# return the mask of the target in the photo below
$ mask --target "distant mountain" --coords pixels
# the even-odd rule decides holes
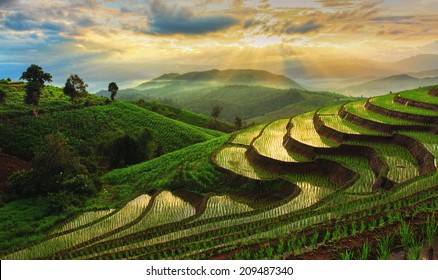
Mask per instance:
[[[391,92],[396,92],[419,87],[422,86],[428,86],[438,84],[438,77],[432,77],[419,79],[406,74],[401,75],[396,75],[379,79],[374,80],[345,88],[341,92],[348,95],[359,96],[372,96],[385,94]]]
[[[417,55],[391,64],[397,69],[404,72],[416,72],[433,70],[437,68],[438,64],[438,55],[432,54],[420,54],[422,55]]]
[[[318,61],[317,63],[313,64],[310,63],[294,65],[285,69],[285,75],[292,76],[306,80],[310,79],[355,79],[368,76],[377,76],[379,77],[402,73],[397,71],[396,66],[387,63],[377,62],[372,60],[368,60],[352,58],[346,58],[344,59],[334,59]]]
[[[217,105],[224,107],[219,118],[229,122],[234,122],[236,116],[245,119],[255,118],[266,115],[272,112],[276,112],[288,106],[297,108],[314,109],[325,105],[338,104],[343,96],[331,93],[314,93],[304,90],[302,86],[287,77],[265,71],[248,69],[238,70],[214,70],[199,72],[191,72],[183,74],[173,73],[168,73],[130,89],[120,90],[117,95],[117,99],[136,101],[142,99],[149,101],[155,100],[165,104],[185,109],[208,116],[210,116],[212,108]],[[100,91],[100,95],[108,95],[107,91]],[[277,114],[273,114],[269,119],[275,119]],[[311,102],[317,100],[323,100],[320,102]],[[296,111],[291,110],[291,114]]]
[[[431,78],[438,77],[438,69],[436,69],[432,70],[419,72],[409,73],[407,74],[409,75],[416,78],[420,79],[425,78]]]
[[[237,85],[260,86],[285,89],[290,88],[297,88],[302,89],[303,87],[294,81],[282,75],[276,75],[267,71],[248,69],[240,69],[218,70],[214,69],[214,70],[198,72],[191,72],[183,74],[173,73],[165,74],[151,81],[143,83],[136,87],[136,89],[140,90],[170,86],[175,84],[193,87],[217,86],[232,85]]]

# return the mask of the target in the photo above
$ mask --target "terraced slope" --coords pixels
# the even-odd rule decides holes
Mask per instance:
[[[167,191],[160,191],[151,196],[139,196],[133,202],[142,198],[143,203],[128,220],[119,220],[132,202],[116,210],[79,216],[42,241],[2,254],[1,259],[30,258],[69,259],[279,259],[312,258],[319,252],[325,258],[340,258],[346,245],[352,250],[361,248],[366,239],[371,244],[374,256],[378,255],[377,242],[386,234],[395,234],[402,223],[410,222],[415,231],[420,233],[422,224],[430,216],[438,216],[438,176],[436,164],[438,153],[438,137],[435,123],[417,116],[436,118],[438,113],[428,108],[400,104],[394,99],[399,96],[410,97],[400,93],[323,109],[276,121],[246,130],[228,139],[216,140],[192,147],[191,156],[180,159],[195,170],[203,165],[193,165],[191,161],[202,148],[212,151],[211,159],[217,171],[230,178],[249,178],[259,183],[260,189],[272,187],[272,192],[281,181],[292,190],[276,202],[254,207],[234,196],[226,196],[211,192],[203,197],[199,203]],[[182,154],[183,150],[148,163],[113,172],[105,177],[114,183],[128,184],[145,182],[152,165],[168,164],[170,159]],[[415,100],[430,104],[430,98],[438,98],[425,93],[416,95]],[[173,180],[163,183],[159,187],[172,189]],[[182,166],[176,164],[168,168],[175,169]],[[236,192],[242,186],[236,185]]]

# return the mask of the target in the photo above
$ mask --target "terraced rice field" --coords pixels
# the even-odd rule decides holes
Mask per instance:
[[[281,119],[283,120],[278,120],[272,123],[267,126],[261,131],[259,136],[255,139],[252,145],[255,149],[260,155],[280,161],[289,162],[294,162],[305,161],[308,159],[306,158],[286,150],[283,146],[283,136],[287,133],[286,127],[289,122],[289,119]]]
[[[325,138],[317,133],[315,129],[313,121],[313,117],[315,113],[314,111],[306,113],[293,117],[291,121],[292,127],[290,130],[290,136],[296,140],[304,144],[315,147],[327,148],[334,147],[338,146],[338,144],[330,140]]]
[[[438,116],[438,112],[437,111],[424,109],[411,106],[403,105],[398,103],[393,100],[396,95],[392,94],[389,95],[372,98],[371,97],[370,102],[380,107],[391,110],[410,114],[414,114],[426,116]]]
[[[262,180],[267,179],[272,179],[276,176],[270,172],[256,166],[250,163],[246,156],[248,148],[240,146],[236,146],[228,145],[229,146],[224,146],[221,150],[217,152],[216,159],[217,164],[223,168],[227,169],[237,174],[253,179],[258,179]]]
[[[398,119],[379,114],[372,111],[366,109],[365,106],[367,100],[359,100],[361,101],[352,102],[345,105],[345,108],[348,112],[368,120],[391,125],[420,125],[421,123],[416,122],[402,119]]]
[[[385,232],[397,232],[402,221],[417,221],[438,213],[438,174],[436,168],[436,158],[438,154],[438,137],[433,130],[420,132],[402,131],[386,134],[354,124],[338,115],[340,105],[255,127],[234,136],[231,142],[221,146],[212,154],[212,162],[229,177],[247,178],[259,181],[282,180],[292,185],[294,191],[269,205],[253,208],[226,195],[211,194],[203,199],[203,207],[197,208],[190,202],[169,191],[159,191],[152,196],[143,194],[119,209],[92,212],[79,215],[53,231],[53,235],[41,242],[30,244],[18,250],[3,253],[2,259],[30,259],[37,258],[60,259],[259,259],[310,258],[319,252],[328,258],[339,259],[345,247],[337,247],[338,242],[351,246],[351,250],[360,250],[362,243],[352,244],[350,240],[366,235],[376,256],[379,252],[376,244]],[[413,122],[394,118],[366,110],[365,101],[361,100],[345,106],[346,110],[368,120],[393,125],[416,124]],[[371,99],[373,103],[386,108],[406,113],[419,113],[418,108],[393,104],[394,94]],[[304,150],[312,157],[305,157],[289,151],[284,143],[285,135],[297,141],[297,151]],[[342,135],[354,135],[358,141],[340,139],[336,142],[325,137],[331,133]],[[411,138],[401,137],[397,145],[389,141],[398,133]],[[315,114],[320,117],[322,123],[315,124]],[[426,114],[437,115],[429,110],[419,110]],[[421,222],[414,225],[421,228]]]
[[[340,106],[332,107],[321,109],[318,113],[325,125],[335,130],[346,134],[369,135],[384,135],[383,133],[376,131],[370,130],[354,124],[340,117],[338,113]]]
[[[438,98],[434,96],[429,95],[427,89],[414,89],[416,90],[412,90],[404,91],[399,93],[399,96],[410,100],[418,101],[433,104],[438,104]]]

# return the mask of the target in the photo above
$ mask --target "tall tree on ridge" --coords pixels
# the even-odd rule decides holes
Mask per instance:
[[[33,64],[28,67],[26,71],[22,73],[20,80],[26,80],[27,82],[25,87],[26,91],[25,103],[34,105],[34,113],[37,117],[37,112],[36,108],[38,105],[42,90],[45,82],[52,82],[52,74],[44,72],[42,68],[35,64]]]
[[[116,95],[119,88],[118,87],[116,83],[115,82],[111,82],[108,86],[108,90],[111,94],[111,99],[113,102]]]

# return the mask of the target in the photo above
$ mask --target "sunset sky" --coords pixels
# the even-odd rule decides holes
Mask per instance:
[[[438,0],[382,0],[378,1],[330,0],[289,1],[285,0],[262,1],[258,0],[202,0],[194,1],[134,0],[48,1],[0,0],[0,77],[10,77],[17,79],[30,63],[37,63],[54,76],[55,84],[62,84],[70,73],[78,73],[90,86],[90,90],[97,90],[113,79],[123,86],[132,86],[142,80],[151,78],[166,72],[184,72],[198,70],[236,68],[250,68],[265,69],[280,73],[287,63],[298,61],[305,64],[316,65],[322,60],[346,58],[369,59],[382,62],[395,61],[419,54],[438,54]]]

